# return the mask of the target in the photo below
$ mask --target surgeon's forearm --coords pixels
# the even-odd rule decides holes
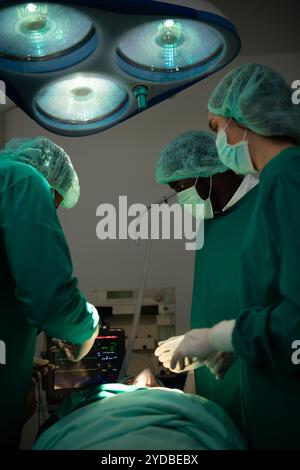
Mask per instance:
[[[89,340],[95,333],[100,320],[97,310],[92,306],[86,302],[86,300],[77,288],[73,295],[73,299],[64,304],[59,310],[56,302],[48,307],[49,314],[44,317],[44,321],[41,326],[42,328],[49,336],[68,341],[75,344],[81,344]]]
[[[74,359],[75,361],[79,361],[89,353],[93,346],[95,341],[99,334],[99,325],[98,325],[93,335],[90,339],[83,343],[78,345],[74,345]]]
[[[293,303],[287,300],[284,300],[276,306],[272,305],[263,309],[255,309],[249,310],[241,314],[238,318],[233,333],[233,343],[236,353],[246,360],[258,364],[271,363],[287,373],[299,373],[299,366],[293,364],[292,357],[294,351],[292,348],[293,342],[300,339],[300,318],[298,309],[294,308]]]

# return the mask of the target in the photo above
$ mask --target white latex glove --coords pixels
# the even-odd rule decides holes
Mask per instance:
[[[230,321],[224,321],[211,328],[194,329],[185,334],[175,350],[170,362],[170,369],[183,371],[186,366],[187,359],[189,361],[189,365],[193,365],[197,362],[202,365],[212,354],[219,351],[224,352],[233,352],[232,335],[235,324],[235,320]]]
[[[184,367],[182,368],[181,369],[178,363],[175,368],[171,368],[171,360],[167,361],[163,363],[164,367],[174,373],[181,374],[179,373],[189,372],[194,370],[205,365],[204,361],[200,361],[196,358],[192,359],[194,360],[188,358],[184,358]]]
[[[164,367],[171,370],[172,372],[179,373],[190,371],[195,369],[205,364],[198,362],[196,357],[194,361],[189,358],[188,357],[184,358],[184,367],[182,368],[177,367],[171,368],[171,359],[175,351],[181,342],[184,338],[184,334],[180,336],[172,337],[167,340],[158,343],[158,348],[156,349],[154,354],[157,356],[159,361],[163,363]]]
[[[157,347],[154,353],[158,358],[159,361],[163,363],[167,361],[168,360],[170,360],[173,354],[184,337],[184,335],[180,335],[182,336],[178,336],[172,337],[166,340],[159,342]]]
[[[225,375],[230,368],[233,364],[235,360],[235,354],[231,352],[217,352],[213,354],[206,360],[205,364],[216,377],[219,380],[223,379]]]
[[[194,329],[185,334],[183,338],[174,352],[171,359],[170,364],[170,368],[181,371],[187,366],[185,364],[187,357],[190,362],[190,365],[196,362],[200,362],[204,362],[215,350],[209,340],[210,334],[211,329]]]

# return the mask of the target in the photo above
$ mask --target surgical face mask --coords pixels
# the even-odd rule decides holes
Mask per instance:
[[[244,175],[253,174],[257,173],[254,167],[250,156],[249,145],[248,141],[246,140],[247,128],[242,141],[235,145],[229,145],[227,138],[226,130],[231,120],[229,120],[225,128],[221,129],[218,133],[216,143],[220,159],[222,163],[237,174]]]
[[[194,186],[178,193],[177,196],[179,204],[186,210],[191,213],[193,217],[197,218],[201,217],[197,210],[197,205],[204,205],[204,219],[210,219],[214,218],[214,213],[210,197],[212,189],[212,176],[210,179],[210,186],[209,195],[208,199],[204,200],[200,197],[198,193],[196,187],[198,179]]]

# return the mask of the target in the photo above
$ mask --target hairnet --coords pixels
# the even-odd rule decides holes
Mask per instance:
[[[66,208],[72,208],[77,204],[80,193],[80,187],[78,177],[73,167],[71,160],[64,150],[45,137],[38,137],[33,139],[29,138],[14,139],[8,142],[5,147],[0,153],[0,158],[7,158],[24,163],[29,164],[41,173],[47,180],[50,186],[54,189],[64,198],[61,205]]]
[[[249,64],[240,67],[228,74],[218,85],[215,89],[210,98],[208,106],[209,111],[214,114],[235,119],[241,125],[248,128],[259,135],[268,136],[281,136],[293,138],[297,144],[300,142],[300,107],[293,104],[291,87],[277,72],[266,66],[255,64]]]
[[[178,136],[167,145],[162,151],[156,169],[156,180],[158,183],[167,184],[171,182],[189,178],[208,177],[218,173],[222,173],[229,170],[222,163],[219,158],[216,146],[216,139],[214,134],[205,132],[195,131],[190,131],[182,134]]]

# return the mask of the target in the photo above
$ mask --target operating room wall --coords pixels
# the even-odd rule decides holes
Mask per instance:
[[[128,204],[137,203],[151,203],[170,190],[156,183],[154,177],[156,161],[160,151],[173,137],[182,132],[194,129],[207,129],[207,104],[209,96],[214,87],[227,71],[240,64],[254,61],[272,66],[282,73],[289,82],[300,78],[300,54],[241,57],[225,70],[151,109],[103,133],[83,138],[69,138],[57,136],[46,132],[19,109],[14,109],[6,114],[6,139],[22,136],[46,135],[65,148],[69,154],[79,175],[81,184],[81,196],[79,204],[72,210],[59,210],[59,216],[71,249],[75,273],[80,281],[80,287],[87,296],[91,290],[99,288],[137,288],[140,283],[144,257],[145,242],[138,247],[132,240],[99,241],[96,236],[96,207],[102,203],[112,203],[117,205],[119,195],[128,195]],[[175,287],[177,304],[177,332],[182,333],[188,328],[193,280],[194,253],[185,251],[185,241],[153,241],[151,262],[147,285],[151,287]]]

